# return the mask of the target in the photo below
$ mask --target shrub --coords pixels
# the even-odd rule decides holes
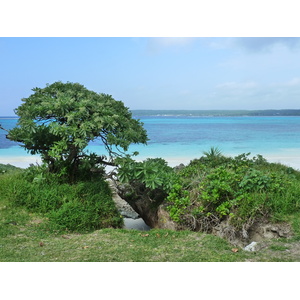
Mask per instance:
[[[119,161],[118,176],[118,180],[122,183],[127,183],[131,186],[133,195],[131,197],[139,197],[142,195],[146,195],[150,197],[156,204],[160,204],[164,200],[168,193],[171,189],[173,184],[176,180],[176,175],[173,168],[169,167],[164,159],[160,158],[151,159],[149,158],[141,162],[137,162],[129,158]]]
[[[0,164],[0,175],[3,174],[7,173],[8,172],[21,170],[21,169],[12,165],[8,164]]]
[[[98,193],[99,194],[86,196],[84,199],[75,199],[69,202],[65,202],[58,210],[53,211],[49,213],[49,219],[57,228],[71,230],[69,231],[83,232],[109,227],[120,227],[123,225],[122,218],[118,214],[116,208],[112,205],[111,198],[106,195],[102,195]]]
[[[37,212],[42,213],[49,217],[49,221],[55,226],[60,229],[67,229],[71,231],[85,231],[108,227],[122,227],[123,221],[118,212],[112,199],[112,195],[108,185],[101,176],[96,176],[92,179],[88,181],[81,181],[71,185],[67,183],[62,183],[56,175],[45,173],[43,167],[31,167],[25,171],[4,175],[0,179],[0,188],[1,196],[9,200],[12,205],[22,206],[33,212]]]
[[[300,209],[300,185],[298,180],[300,173],[283,165],[270,164],[261,156],[249,158],[250,153],[239,155],[233,158],[221,156],[217,151],[211,151],[210,153],[206,153],[204,157],[191,161],[189,165],[178,171],[178,178],[167,198],[168,209],[170,216],[174,221],[194,229],[205,228],[208,232],[214,226],[223,220],[228,219],[232,225],[239,229],[244,228],[263,217],[281,219],[287,214]]]
[[[167,208],[170,214],[171,219],[172,219],[176,222],[180,223],[183,222],[182,217],[183,216],[188,212],[187,209],[191,204],[189,193],[187,190],[183,189],[183,186],[178,183],[174,184],[167,198],[168,203],[171,204]]]

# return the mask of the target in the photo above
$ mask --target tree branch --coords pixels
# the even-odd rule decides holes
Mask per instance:
[[[106,161],[100,156],[101,157],[97,157],[96,163],[99,163],[104,164],[110,166],[116,166],[116,164],[114,162]]]
[[[0,129],[5,130],[7,133],[8,131],[8,130],[2,127],[1,123],[0,125]]]

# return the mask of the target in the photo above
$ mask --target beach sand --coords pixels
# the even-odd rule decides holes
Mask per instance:
[[[281,152],[269,154],[262,154],[265,159],[270,162],[279,163],[283,164],[292,168],[300,170],[300,149],[287,149]],[[37,155],[32,156],[28,154],[23,156],[0,156],[0,164],[10,164],[18,167],[25,168],[29,167],[32,164],[36,165],[41,163],[41,158]],[[166,157],[162,156],[168,163],[172,168],[181,164],[187,165],[187,164],[196,157]],[[138,161],[142,161],[148,157],[143,157],[139,156],[135,158]],[[235,156],[236,154],[233,155],[225,154],[223,155],[230,156]],[[255,155],[251,155],[248,157],[252,157]]]
[[[291,167],[295,169],[300,170],[300,149],[287,149],[281,152],[269,154],[262,154],[265,159],[269,162],[276,163],[280,163],[287,166]],[[181,164],[187,165],[190,161],[199,157],[163,157],[168,163],[172,168]],[[240,154],[232,154],[224,153],[225,156],[229,156],[233,157],[238,155]],[[146,157],[139,157],[136,159],[140,161],[146,159]],[[249,157],[250,158],[257,155],[253,154],[250,154]]]
[[[37,164],[41,164],[41,160],[39,156],[35,155],[33,156],[30,155],[26,156],[1,156],[0,159],[0,163],[3,164],[9,164],[18,167],[22,168],[26,168],[30,166],[32,164],[36,165]]]

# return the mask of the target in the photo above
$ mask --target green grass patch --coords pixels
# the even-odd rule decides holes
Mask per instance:
[[[31,215],[25,224],[13,225],[14,231],[1,238],[0,247],[0,261],[5,262],[78,262],[232,262],[255,261],[297,261],[298,256],[283,250],[288,249],[293,249],[293,242],[286,246],[274,243],[256,253],[246,252],[240,248],[236,248],[226,241],[213,235],[197,232],[154,229],[147,231],[143,231],[119,229],[100,229],[90,233],[78,234],[65,231],[56,232],[47,226],[47,220],[42,220],[36,215]]]
[[[71,184],[60,182],[58,178],[52,176],[52,174],[44,174],[42,168],[32,167],[25,170],[12,170],[4,174],[0,174],[0,199],[4,206],[8,206],[12,207],[12,211],[17,208],[26,209],[32,213],[39,213],[48,218],[52,227],[58,230],[66,230],[78,232],[86,232],[102,228],[111,227],[121,228],[123,224],[123,220],[119,214],[112,199],[111,191],[108,185],[100,175],[88,181],[81,181]]]
[[[86,233],[76,233],[65,230],[59,230],[41,213],[31,213],[27,210],[19,207],[5,206],[1,203],[0,232],[0,261],[5,262],[232,262],[255,261],[299,261],[299,242],[295,239],[270,240],[258,253],[247,252],[232,245],[223,239],[212,235],[199,232],[153,229],[149,231],[144,231],[106,228]]]

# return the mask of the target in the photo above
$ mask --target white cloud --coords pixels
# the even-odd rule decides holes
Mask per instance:
[[[247,51],[251,52],[270,51],[279,46],[294,50],[295,49],[299,49],[300,43],[300,38],[298,37],[240,37],[238,38],[232,38],[232,44],[233,46],[237,46]]]
[[[273,51],[277,48],[282,48],[286,49],[290,51],[295,51],[300,50],[300,37],[223,37],[219,38],[211,37],[206,38],[202,38],[203,44],[214,49],[239,49],[249,53],[260,53],[258,52],[268,53]]]

